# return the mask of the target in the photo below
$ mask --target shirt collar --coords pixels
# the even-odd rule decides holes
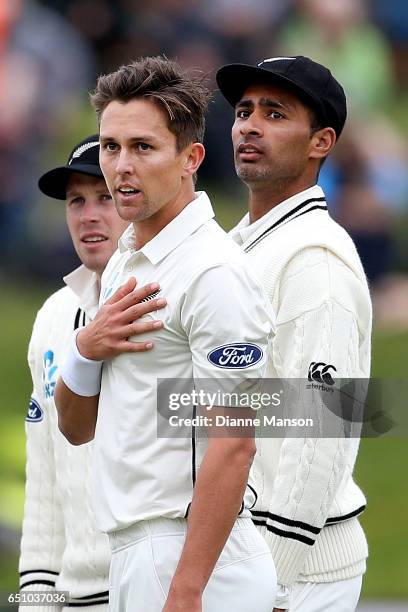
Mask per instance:
[[[79,307],[86,312],[89,317],[93,318],[97,312],[99,303],[100,283],[98,275],[87,268],[83,265],[82,265],[69,274],[63,277],[65,283],[79,299]]]
[[[143,253],[154,266],[158,263],[185,240],[190,235],[205,223],[214,217],[214,213],[209,198],[205,192],[197,192],[197,197],[191,202],[168,224],[155,236],[139,250],[134,249],[134,229],[132,224],[127,228],[119,241],[119,249],[121,253],[128,251],[134,254],[139,253]]]
[[[266,230],[299,206],[303,203],[312,200],[324,198],[324,193],[320,186],[314,184],[314,186],[292,196],[274,207],[259,219],[251,224],[249,220],[249,213],[247,213],[233,229],[229,233],[231,238],[240,245],[246,243],[249,239],[254,240]]]

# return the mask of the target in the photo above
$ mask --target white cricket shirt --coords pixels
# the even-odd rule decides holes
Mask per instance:
[[[105,300],[131,276],[136,276],[139,286],[155,281],[161,285],[160,295],[167,299],[167,307],[148,316],[164,320],[164,328],[156,332],[135,337],[135,341],[154,339],[154,350],[147,352],[121,355],[104,363],[95,440],[95,510],[100,528],[107,532],[124,528],[138,521],[160,517],[177,518],[186,516],[192,499],[195,476],[205,452],[206,442],[204,438],[161,438],[157,436],[157,379],[168,378],[237,378],[241,380],[263,376],[266,368],[269,342],[273,323],[270,308],[259,284],[253,280],[242,252],[213,219],[214,214],[208,197],[202,191],[178,216],[140,250],[134,250],[133,227],[128,228],[119,242],[119,249],[110,260],[102,279],[101,302]]]
[[[73,447],[58,430],[57,414],[54,402],[54,392],[60,366],[71,340],[74,329],[84,326],[98,310],[99,287],[96,274],[82,266],[64,278],[67,285],[49,297],[37,314],[30,343],[28,356],[33,386],[26,423],[26,450],[27,456],[25,501],[19,569],[20,573],[20,588],[29,591],[69,591],[69,603],[77,609],[94,611],[99,612],[108,610],[108,584],[110,549],[107,537],[96,528],[90,493],[93,443]],[[57,612],[62,608],[45,604],[35,607],[36,612]]]

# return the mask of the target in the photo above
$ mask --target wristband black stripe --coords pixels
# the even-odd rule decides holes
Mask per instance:
[[[55,587],[55,581],[41,580],[33,580],[24,583],[20,585],[20,589],[22,589],[28,586],[35,585],[33,584],[38,584]]]
[[[279,220],[274,223],[268,228],[251,243],[243,250],[247,252],[255,246],[273,230],[285,221],[291,217],[297,212],[309,204],[315,202],[326,202],[325,197],[321,197],[317,198],[313,198],[306,200],[284,215]]]
[[[344,515],[337,517],[331,517],[327,519],[325,525],[329,524],[345,521],[356,516],[360,514],[366,509],[366,505],[362,505],[362,506],[351,512],[345,515]]]
[[[266,523],[266,521],[258,520],[253,520],[254,524],[261,526],[266,526],[267,530],[279,536],[287,538],[296,540],[302,543],[312,546],[316,541],[303,535],[285,531],[277,528]]]
[[[321,529],[314,526],[301,521],[292,520],[269,512],[257,511],[255,510],[251,512],[254,514],[252,515],[261,517],[281,523],[287,526],[300,528],[304,530],[309,531],[316,535],[320,533]]]
[[[74,600],[79,601],[93,599],[100,597],[108,597],[109,595],[109,591],[106,591],[102,592],[90,595],[79,597],[71,598]]]
[[[59,572],[52,571],[50,570],[41,569],[38,569],[34,570],[27,570],[19,573],[20,578],[21,577],[31,573],[46,573],[52,575],[58,576],[59,574]]]

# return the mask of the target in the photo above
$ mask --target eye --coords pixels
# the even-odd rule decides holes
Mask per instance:
[[[236,111],[236,118],[242,118],[244,119],[249,117],[250,115],[250,111],[246,109],[241,109]]]
[[[118,145],[116,143],[112,142],[108,142],[103,145],[103,149],[112,152],[116,151],[118,149]]]
[[[274,110],[270,112],[269,115],[271,117],[274,119],[283,119],[285,118],[283,114],[278,111]]]
[[[150,145],[144,142],[140,142],[136,144],[136,146],[137,148],[142,151],[146,151],[152,148]]]
[[[73,196],[75,197],[68,198],[68,205],[71,206],[78,206],[84,203],[84,198],[81,196]]]
[[[112,197],[110,193],[105,193],[107,194],[102,194],[101,196],[101,200],[106,201],[111,201],[112,199]]]

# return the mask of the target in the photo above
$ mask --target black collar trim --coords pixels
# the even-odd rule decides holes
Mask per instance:
[[[268,228],[261,234],[251,243],[243,250],[248,253],[251,250],[261,241],[286,220],[291,220],[302,215],[317,209],[324,210],[328,210],[327,205],[323,206],[316,205],[309,208],[296,215],[297,212],[306,206],[313,203],[318,202],[322,202],[326,203],[325,197],[321,197],[317,198],[312,198],[305,201],[300,204],[287,213]]]

